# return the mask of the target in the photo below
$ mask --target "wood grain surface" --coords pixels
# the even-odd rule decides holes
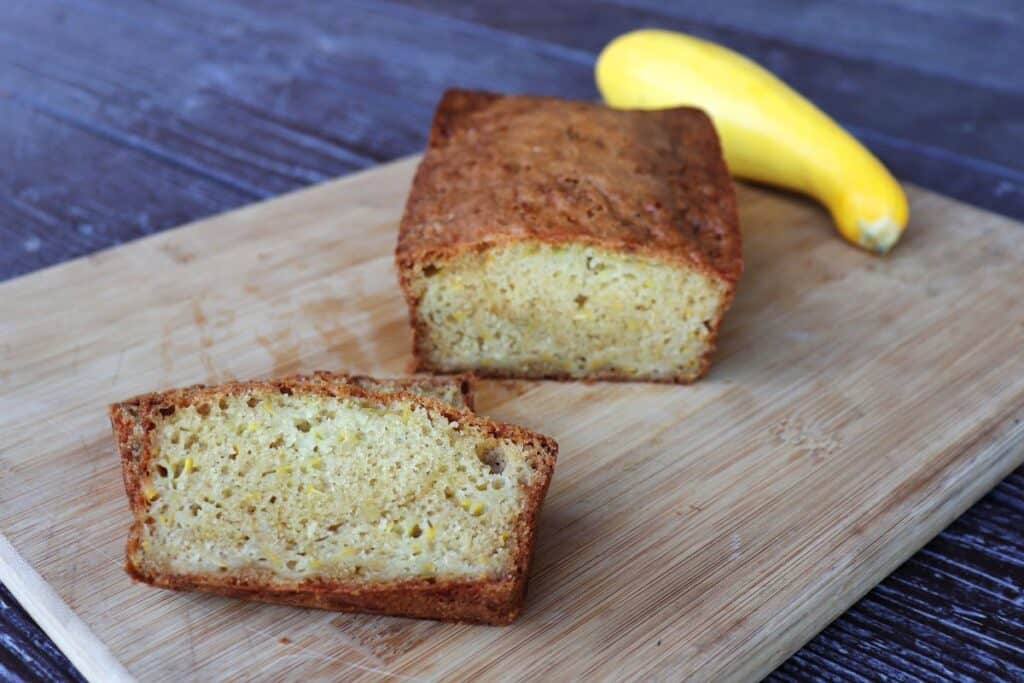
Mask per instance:
[[[138,679],[210,680],[237,677],[258,681],[311,676],[444,678],[458,676],[745,679],[766,674],[1024,460],[1024,299],[1024,253],[1018,224],[912,188],[913,223],[904,244],[890,258],[878,259],[837,240],[823,211],[798,199],[743,186],[740,198],[747,270],[710,377],[691,387],[614,384],[480,382],[479,410],[557,437],[561,457],[542,518],[529,604],[522,620],[507,630],[329,613],[162,591],[131,583],[120,567],[128,515],[104,410],[105,403],[150,388],[325,368],[397,373],[408,360],[408,322],[391,267],[396,224],[416,160],[409,160],[257,205],[0,285],[10,315],[0,322],[0,346],[6,350],[0,408],[1,529],[15,549],[55,591],[40,592],[9,552],[0,565],[0,576],[57,639],[78,645],[68,653],[88,677],[108,680],[107,651]],[[97,639],[73,636],[80,621]],[[54,619],[66,608],[77,618]]]
[[[459,85],[596,97],[588,66],[605,40],[634,27],[653,26],[689,31],[723,42],[761,61],[847,125],[902,178],[1024,221],[1024,71],[1017,68],[1024,45],[1024,5],[1014,0],[854,0],[843,2],[784,0],[661,3],[644,0],[516,2],[241,2],[230,0],[124,3],[113,0],[11,0],[0,4],[0,163],[0,280],[421,149],[432,104],[445,85]],[[1024,469],[1019,470],[775,672],[772,680],[1009,680],[1024,656]],[[78,674],[0,585],[0,679],[66,680]]]

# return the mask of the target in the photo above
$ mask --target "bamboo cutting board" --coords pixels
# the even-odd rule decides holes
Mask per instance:
[[[739,188],[747,268],[709,377],[694,386],[480,382],[479,411],[553,435],[562,449],[542,518],[529,598],[523,619],[504,629],[313,611],[163,591],[133,584],[120,568],[129,517],[105,413],[106,403],[159,387],[323,369],[398,374],[405,366],[410,339],[391,263],[396,224],[416,160],[407,160],[201,222],[0,285],[0,532],[0,577],[87,675],[96,680],[340,679],[569,678],[742,679],[762,675],[805,642],[1024,459],[1024,226],[911,188],[913,222],[904,242],[887,258],[872,257],[841,242],[821,210],[801,200],[749,187]]]

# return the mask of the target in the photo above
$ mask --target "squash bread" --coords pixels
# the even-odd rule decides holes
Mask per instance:
[[[244,598],[328,609],[498,624],[510,623],[521,610],[534,539],[535,521],[553,470],[558,448],[553,440],[515,426],[493,422],[468,412],[463,380],[378,380],[323,373],[271,381],[239,382],[149,394],[111,406],[110,414],[133,518],[126,550],[126,570],[135,579],[164,588],[205,591]]]
[[[688,107],[646,112],[613,110],[601,105],[553,98],[454,90],[446,93],[438,106],[427,149],[416,174],[400,226],[396,262],[413,329],[415,368],[442,373],[468,371],[499,377],[690,382],[707,371],[723,314],[731,302],[742,268],[741,245],[734,191],[712,123],[703,112]]]

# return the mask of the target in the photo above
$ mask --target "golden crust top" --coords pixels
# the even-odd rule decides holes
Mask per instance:
[[[449,90],[438,105],[427,150],[417,172],[401,224],[397,253],[399,265],[424,258],[445,257],[464,251],[523,239],[553,243],[582,242],[689,263],[734,283],[742,269],[741,247],[734,191],[711,120],[700,109],[687,108],[645,111],[614,110],[597,104],[546,97]]]

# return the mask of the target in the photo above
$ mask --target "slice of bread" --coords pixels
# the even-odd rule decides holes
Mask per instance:
[[[655,111],[618,111],[596,104],[545,97],[498,95],[484,92],[448,91],[439,104],[427,150],[417,172],[401,224],[395,259],[409,308],[417,369],[435,372],[472,371],[498,377],[689,382],[707,371],[721,320],[732,299],[743,264],[734,191],[712,123],[703,112],[688,107]]]
[[[165,588],[205,591],[259,600],[329,609],[498,624],[510,623],[521,610],[532,551],[536,517],[552,474],[558,448],[553,440],[515,426],[497,423],[410,390],[437,394],[438,383],[418,384],[320,376],[255,381],[150,394],[111,407],[110,416],[122,459],[125,484],[134,519],[128,539],[126,569],[136,579]],[[465,395],[455,381],[456,392],[442,391],[450,397]]]

